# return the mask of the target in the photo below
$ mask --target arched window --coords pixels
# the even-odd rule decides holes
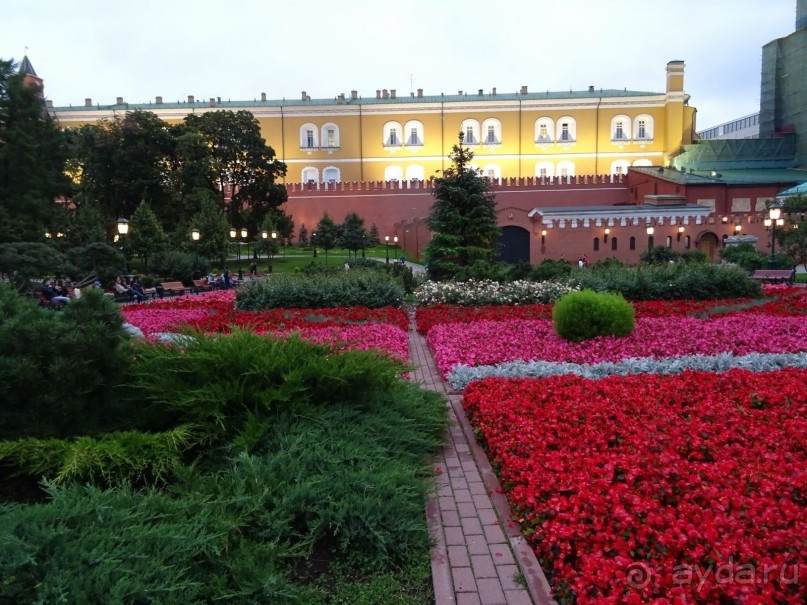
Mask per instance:
[[[472,119],[465,119],[461,125],[461,131],[464,135],[463,143],[466,145],[478,145],[480,140],[480,130],[479,121]]]
[[[611,174],[616,175],[626,175],[628,167],[630,166],[630,162],[627,160],[617,160],[611,163]]]
[[[337,167],[328,166],[323,171],[323,181],[327,183],[336,183],[340,182],[340,171]]]
[[[557,121],[558,143],[563,144],[572,143],[576,141],[576,123],[575,119],[569,116],[564,116]]]
[[[552,178],[554,175],[554,163],[547,161],[543,161],[536,164],[535,172],[535,176],[541,178]]]
[[[319,182],[319,172],[317,168],[313,167],[307,167],[302,170],[302,183],[311,184]]]
[[[645,114],[641,114],[634,119],[634,140],[648,142],[653,140],[653,130],[654,122],[652,117]]]
[[[636,249],[636,238],[633,236],[631,236],[629,240],[629,249],[632,251]]]
[[[631,121],[629,117],[625,115],[617,115],[611,119],[611,138],[613,142],[628,142],[631,138]]]
[[[402,140],[403,132],[400,123],[396,122],[387,122],[383,128],[383,143],[384,147],[391,147],[393,148],[402,146]]]
[[[486,164],[481,171],[481,175],[488,178],[491,180],[501,179],[501,167],[497,164]]]
[[[321,141],[323,142],[322,147],[328,149],[337,149],[340,147],[339,130],[338,125],[331,123],[326,123],[321,130],[322,134]]]
[[[569,178],[575,176],[575,166],[574,162],[568,161],[563,161],[557,163],[557,175],[562,178]]]
[[[483,143],[486,145],[494,145],[501,144],[502,138],[501,124],[498,119],[490,118],[483,121],[481,131],[484,138]]]
[[[399,166],[388,166],[385,170],[384,181],[392,181],[401,182],[403,179],[403,169]]]
[[[617,249],[617,237],[612,237],[611,240],[611,249],[612,251],[616,251]]]
[[[599,237],[595,237],[593,240],[593,250],[595,251],[599,251],[600,243]]]
[[[691,247],[691,236],[687,235],[686,237],[685,235],[685,247],[686,249],[690,249]]]
[[[423,166],[417,165],[411,165],[406,167],[406,180],[409,181],[417,180],[421,181],[425,180],[425,172]]]
[[[312,150],[319,147],[319,142],[318,129],[315,124],[307,123],[300,126],[300,148],[306,150]]]
[[[672,236],[666,236],[666,247],[668,248],[672,248]]]
[[[535,140],[536,144],[550,144],[554,142],[554,123],[549,117],[541,117],[535,121]]]
[[[424,146],[424,133],[423,124],[419,121],[412,120],[406,123],[404,128],[405,140],[405,145],[410,147],[417,146]]]

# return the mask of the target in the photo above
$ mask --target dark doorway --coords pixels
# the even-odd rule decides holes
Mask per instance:
[[[502,228],[502,234],[499,243],[499,261],[515,264],[522,261],[530,262],[530,234],[529,230],[515,226],[506,226]]]

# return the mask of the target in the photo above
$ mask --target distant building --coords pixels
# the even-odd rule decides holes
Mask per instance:
[[[699,138],[703,140],[716,139],[750,139],[759,138],[760,131],[759,124],[759,119],[760,113],[758,112],[706,129],[697,133]]]

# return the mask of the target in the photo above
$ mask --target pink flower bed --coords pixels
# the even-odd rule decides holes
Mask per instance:
[[[807,351],[807,323],[793,318],[758,315],[740,315],[711,319],[698,319],[689,317],[637,318],[634,333],[624,338],[609,337],[597,338],[577,344],[563,340],[554,333],[551,322],[546,320],[481,321],[477,322],[436,325],[428,332],[427,341],[434,354],[438,367],[445,377],[455,365],[493,365],[514,360],[564,362],[581,364],[620,360],[637,357],[652,357],[659,358],[697,354],[708,355],[727,353],[742,355],[753,353],[787,353]]]

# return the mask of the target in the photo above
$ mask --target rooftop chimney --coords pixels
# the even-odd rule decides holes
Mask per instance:
[[[483,94],[483,89],[478,89],[478,96],[482,96]]]
[[[116,97],[116,104],[118,105],[122,105],[123,103],[123,97]]]
[[[524,95],[528,94],[528,86],[522,86],[519,93]]]
[[[494,87],[492,88],[492,92],[491,94],[495,96],[497,94],[497,90],[496,87]]]
[[[351,98],[351,100],[357,100],[358,98],[358,94],[356,90],[351,90],[350,96]]]
[[[157,96],[155,99],[156,104],[162,104],[163,102],[163,97],[161,96]]]
[[[462,90],[458,90],[458,95],[460,95],[460,97],[463,93],[463,91]]]
[[[187,100],[188,104],[192,104],[196,101],[195,100],[193,95],[188,95]]]
[[[306,91],[302,91],[301,94],[301,99],[302,101],[306,101],[307,99],[307,95]]]
[[[594,92],[594,86],[592,85],[591,84],[588,88],[588,89],[590,93]]]
[[[261,94],[261,101],[264,102],[267,100],[266,94],[267,93],[263,92]]]
[[[92,105],[92,99],[90,98],[85,98],[85,107],[91,107]]]
[[[209,98],[209,106],[211,107],[215,107],[216,105],[216,99],[214,98]]]
[[[345,102],[345,95],[344,93],[340,93],[337,98],[337,103],[340,104],[344,104]]]
[[[422,88],[418,88],[417,91],[417,96],[418,98],[422,98],[423,96],[423,90]]]
[[[382,99],[388,99],[389,97],[389,93],[387,89],[382,89]]]
[[[390,92],[390,97],[391,99],[395,99],[396,97],[396,89],[391,89]]]
[[[381,91],[382,90],[378,89],[376,91],[376,99],[381,99]]]
[[[51,108],[53,108],[53,101],[49,99],[47,100],[46,101],[46,107]]]

